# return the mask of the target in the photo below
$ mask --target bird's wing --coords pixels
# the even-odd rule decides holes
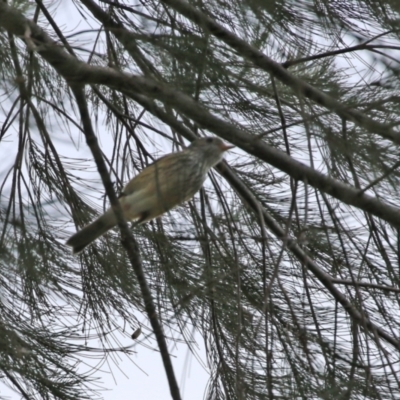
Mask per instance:
[[[165,166],[168,166],[171,157],[177,156],[175,152],[167,155],[160,158],[150,165],[144,169],[136,176],[130,181],[126,185],[123,190],[122,195],[130,195],[137,191],[142,190],[150,190],[154,186],[156,182],[161,182],[168,177],[164,176],[167,175]]]
[[[204,179],[203,175],[193,172],[193,165],[195,161],[192,154],[186,151],[182,151],[164,156],[143,170],[127,184],[121,196],[128,196],[130,203],[135,198],[136,206],[141,208],[148,206],[147,209],[152,215],[158,216],[191,198],[200,188]],[[140,192],[140,196],[136,195]]]

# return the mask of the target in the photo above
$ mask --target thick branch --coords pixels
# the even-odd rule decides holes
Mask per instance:
[[[218,172],[222,175],[243,200],[249,205],[256,215],[260,215],[260,210],[264,219],[265,225],[279,238],[283,241],[287,242],[287,247],[300,262],[304,263],[313,274],[318,279],[350,316],[354,320],[386,340],[394,346],[400,349],[400,341],[362,315],[351,303],[341,291],[336,287],[334,283],[345,284],[345,281],[334,279],[320,268],[317,263],[308,256],[294,240],[287,241],[287,236],[284,229],[279,225],[259,203],[252,193],[229,166],[227,163],[220,163],[216,168]],[[140,96],[136,96],[135,100],[139,102],[143,107],[189,140],[194,140],[197,136],[173,117],[164,112],[152,102]],[[370,287],[377,287],[371,284]]]

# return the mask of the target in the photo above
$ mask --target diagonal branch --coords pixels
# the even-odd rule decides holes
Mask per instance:
[[[256,215],[261,214],[266,226],[279,238],[284,242],[289,251],[291,251],[298,260],[305,265],[343,307],[353,320],[357,321],[362,326],[377,334],[395,347],[400,349],[400,340],[392,336],[386,331],[376,325],[359,312],[339,289],[335,286],[335,282],[343,285],[344,281],[334,279],[320,268],[317,263],[308,256],[294,240],[288,240],[286,232],[269,214],[259,203],[252,193],[242,181],[228,165],[227,163],[221,163],[216,167],[217,171],[221,174],[236,192],[252,209]],[[152,102],[139,96],[136,99],[143,107],[189,140],[194,140],[197,136],[173,117],[164,112]]]
[[[148,284],[143,270],[137,243],[132,235],[124,218],[121,206],[116,195],[96,137],[93,130],[85,97],[83,87],[79,85],[72,85],[71,87],[76,99],[81,117],[83,128],[87,143],[92,152],[95,161],[104,186],[114,212],[116,216],[121,233],[121,242],[126,251],[137,278],[141,290],[145,308],[159,347],[170,389],[171,395],[174,400],[179,400],[181,399],[178,385],[175,376],[165,337],[162,327],[160,323]]]

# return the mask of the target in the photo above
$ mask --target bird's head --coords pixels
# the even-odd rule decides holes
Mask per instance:
[[[207,137],[203,138],[199,138],[193,141],[189,147],[190,151],[195,151],[201,154],[207,167],[210,168],[216,165],[222,160],[224,152],[234,147],[223,142],[220,138],[214,137]]]

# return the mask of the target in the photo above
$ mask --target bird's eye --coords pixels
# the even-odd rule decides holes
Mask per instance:
[[[210,137],[206,139],[207,144],[208,143],[212,143],[213,142],[213,138],[210,138]]]

